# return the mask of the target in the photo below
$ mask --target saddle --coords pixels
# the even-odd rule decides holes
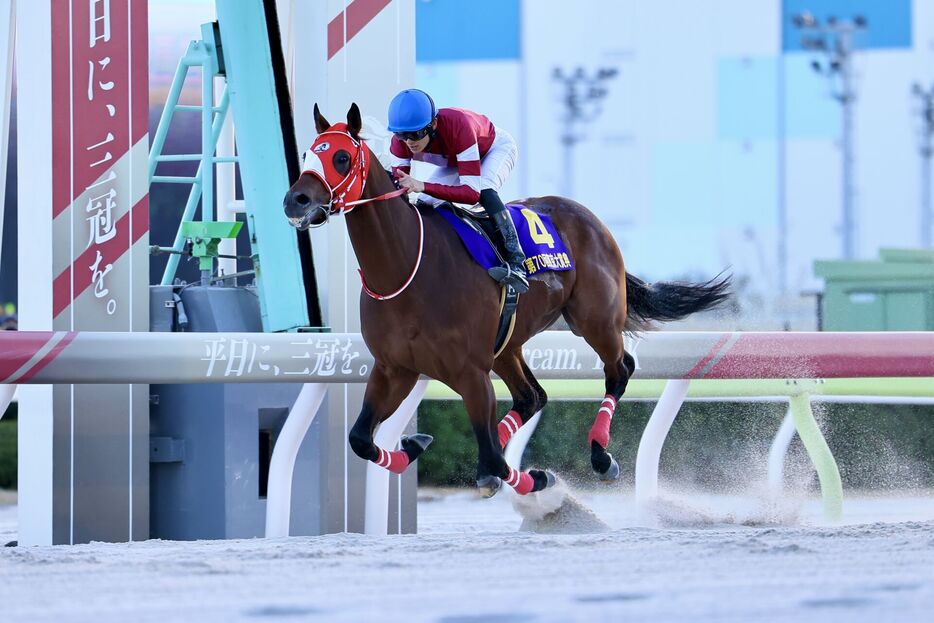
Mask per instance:
[[[500,249],[493,241],[492,230],[494,226],[489,216],[481,205],[475,204],[471,206],[461,205],[446,202],[439,205],[437,209],[447,209],[474,231],[484,238],[501,264],[508,267]],[[510,339],[516,320],[515,312],[518,304],[519,294],[512,285],[505,284],[501,286],[500,306],[500,316],[494,346],[494,358],[500,354]]]
[[[489,221],[490,217],[479,203],[471,205],[457,204],[446,202],[438,207],[446,207],[452,210],[456,214],[477,221]]]

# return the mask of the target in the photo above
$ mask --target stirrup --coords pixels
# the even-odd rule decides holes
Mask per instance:
[[[521,293],[529,291],[530,285],[528,279],[524,272],[515,270],[511,266],[507,278],[517,290]]]
[[[488,269],[488,274],[496,281],[501,284],[507,284],[511,286],[519,293],[526,293],[529,289],[529,283],[524,273],[517,271],[507,265],[505,266],[499,266]]]

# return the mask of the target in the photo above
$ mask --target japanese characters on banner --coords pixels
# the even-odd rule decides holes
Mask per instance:
[[[362,380],[367,378],[372,362],[372,356],[361,357],[360,344],[354,344],[350,338],[333,336],[304,338],[290,343],[291,349],[299,351],[290,356],[290,366],[281,366],[278,361],[268,362],[266,358],[272,347],[259,335],[257,339],[233,338],[219,336],[205,339],[205,355],[201,360],[207,362],[204,376],[207,380],[215,377],[234,378],[265,372],[274,377],[332,377],[338,374],[344,376],[353,375]]]
[[[148,84],[145,42],[146,38],[146,4],[144,0],[70,0],[70,11],[58,6],[52,16],[54,32],[69,32],[71,37],[53,36],[53,216],[57,252],[53,296],[53,314],[57,328],[109,330],[147,330],[130,307],[134,288],[140,294],[136,306],[148,306],[144,289],[148,284],[148,262],[145,254],[132,252],[134,245],[148,233],[148,185],[146,181]]]
[[[283,345],[278,337],[274,343],[267,334],[258,334],[254,337],[217,335],[203,338],[203,378],[218,381],[248,377],[310,382],[321,382],[337,376],[342,380],[365,381],[374,363],[373,358],[359,337],[355,341],[345,335],[328,335],[299,337]],[[603,369],[603,363],[590,348],[525,346],[523,355],[531,370],[538,373],[556,371],[578,372],[582,370],[598,371]],[[635,370],[641,370],[638,351],[642,338],[625,336],[626,351],[634,357]]]

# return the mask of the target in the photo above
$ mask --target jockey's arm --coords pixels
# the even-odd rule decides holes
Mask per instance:
[[[465,149],[461,150],[457,155],[457,170],[460,184],[454,185],[448,185],[429,182],[425,182],[425,193],[439,199],[466,204],[474,204],[480,201],[480,192],[481,170],[479,147],[474,137],[473,143]]]
[[[398,179],[398,175],[400,171],[408,175],[411,173],[411,166],[412,154],[405,143],[394,137],[390,144],[390,158],[391,170],[394,177]]]

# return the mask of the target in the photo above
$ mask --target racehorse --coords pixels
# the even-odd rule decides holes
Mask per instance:
[[[363,283],[360,312],[363,337],[376,362],[367,383],[362,409],[348,437],[355,454],[399,474],[425,450],[432,437],[419,434],[403,438],[397,452],[375,446],[373,438],[376,427],[394,412],[422,375],[444,382],[462,397],[478,444],[477,485],[484,495],[494,495],[504,481],[522,495],[552,485],[555,476],[544,470],[519,471],[506,464],[502,447],[520,426],[546,405],[547,397],[523,358],[522,345],[561,318],[596,351],[604,366],[606,394],[587,438],[594,470],[604,479],[618,479],[619,466],[607,451],[611,418],[634,370],[634,358],[624,350],[624,333],[649,329],[655,321],[676,320],[717,305],[729,296],[729,276],[698,284],[663,283],[648,284],[626,272],[622,254],[607,228],[585,207],[569,199],[551,196],[531,198],[512,204],[550,218],[574,261],[574,269],[533,275],[529,291],[520,297],[511,339],[495,358],[493,348],[500,314],[501,288],[471,257],[452,227],[431,207],[410,204],[360,136],[362,125],[360,109],[353,103],[345,123],[329,124],[315,105],[314,118],[319,135],[305,155],[302,173],[284,196],[284,210],[291,224],[301,230],[324,224],[330,216],[343,212]],[[513,398],[512,408],[498,425],[491,369],[505,382]]]

